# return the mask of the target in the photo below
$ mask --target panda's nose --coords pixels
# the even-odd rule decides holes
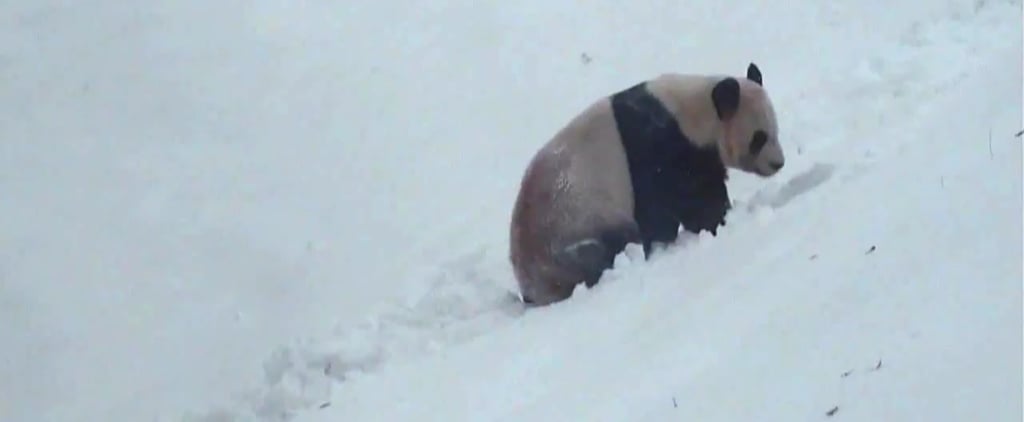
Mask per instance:
[[[780,161],[778,162],[770,162],[769,165],[774,171],[777,171],[784,167],[784,162]]]

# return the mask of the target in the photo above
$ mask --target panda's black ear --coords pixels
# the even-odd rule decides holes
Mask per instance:
[[[732,77],[727,77],[715,84],[711,92],[712,99],[718,118],[722,120],[732,117],[739,105],[740,97],[740,89],[738,81]]]
[[[747,79],[753,81],[759,85],[763,86],[762,75],[759,69],[755,63],[751,62],[748,66],[747,71]]]

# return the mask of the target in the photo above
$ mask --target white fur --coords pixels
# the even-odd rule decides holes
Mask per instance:
[[[624,149],[617,131],[610,101],[604,99],[593,104],[558,133],[539,153],[558,163],[559,199],[553,216],[559,217],[550,224],[570,237],[587,232],[594,227],[617,222],[632,221],[633,217],[632,187]]]

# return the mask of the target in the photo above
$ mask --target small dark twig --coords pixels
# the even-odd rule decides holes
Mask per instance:
[[[1019,137],[1018,138],[1022,137],[1023,134],[1024,136],[1024,130],[1021,130],[1015,134],[1015,137]]]
[[[324,402],[326,403],[322,403],[319,407],[321,409],[323,409],[330,406],[332,404],[329,402]]]
[[[876,246],[872,245],[865,253],[866,255],[869,254],[873,253],[876,249]]]
[[[834,406],[833,408],[826,412],[827,417],[831,417],[835,415],[839,408],[837,407],[839,406]]]
[[[873,369],[875,371],[879,370],[882,366],[882,361],[880,358],[876,365]]]
[[[841,374],[841,377],[845,378],[852,374],[855,371],[851,369]]]
[[[816,254],[812,254],[809,258],[809,260],[813,260],[817,259],[818,255]]]
[[[678,408],[677,402],[675,397],[672,397],[673,408]]]

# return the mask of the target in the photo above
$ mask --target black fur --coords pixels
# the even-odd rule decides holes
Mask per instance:
[[[645,82],[611,96],[613,113],[626,153],[633,187],[635,220],[637,224],[645,255],[649,256],[653,242],[671,242],[677,239],[680,223],[687,232],[698,233],[705,230],[717,235],[717,227],[724,224],[724,216],[731,206],[726,186],[727,172],[716,147],[698,148],[680,129],[676,119],[647,88]],[[726,109],[729,101],[738,102],[738,85],[734,79],[729,78],[719,85],[723,87],[719,97]],[[729,79],[735,92],[730,94]]]
[[[754,134],[751,141],[749,148],[749,152],[751,156],[757,156],[763,148],[767,143],[768,138],[767,133],[762,130],[757,130]]]
[[[763,80],[762,75],[758,67],[753,63],[749,63],[747,71],[747,79],[753,81],[759,85],[763,85]]]
[[[717,115],[720,121],[731,117],[739,107],[740,95],[740,90],[739,83],[735,78],[727,77],[715,85],[712,90],[712,101],[716,110]]]

